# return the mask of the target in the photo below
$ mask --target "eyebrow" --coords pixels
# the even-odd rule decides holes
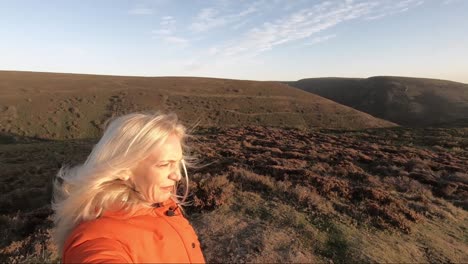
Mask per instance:
[[[155,161],[156,163],[165,162],[177,162],[183,160],[183,158],[179,158],[181,159],[173,160],[175,159],[171,159],[163,160]]]

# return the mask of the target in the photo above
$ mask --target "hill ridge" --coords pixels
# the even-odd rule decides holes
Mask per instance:
[[[445,126],[464,127],[468,126],[468,122],[464,121],[468,115],[468,84],[444,80],[424,78],[385,76],[376,76],[367,78],[312,78],[302,79],[296,82],[285,82],[289,85],[313,93],[372,115],[405,126],[414,126],[418,127],[431,126]]]
[[[217,79],[197,77],[138,77],[61,74],[46,73],[0,72],[0,132],[14,133],[19,135],[61,139],[70,138],[82,138],[98,136],[108,118],[130,112],[156,110],[176,112],[185,123],[190,123],[194,120],[202,120],[202,126],[219,126],[223,127],[243,125],[261,125],[279,127],[293,127],[305,129],[317,128],[355,129],[396,126],[394,124],[332,101],[314,94],[308,93],[279,82]]]

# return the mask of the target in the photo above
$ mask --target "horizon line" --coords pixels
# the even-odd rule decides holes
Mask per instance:
[[[421,77],[398,75],[376,75],[365,77],[334,76],[307,77],[302,78],[295,80],[266,80],[244,79],[240,79],[224,77],[203,76],[183,75],[129,75],[107,74],[96,73],[80,72],[66,72],[44,71],[20,70],[8,70],[0,69],[0,72],[8,72],[48,74],[57,74],[80,75],[98,76],[117,77],[125,77],[148,78],[196,78],[219,79],[247,81],[270,82],[295,82],[307,79],[359,79],[366,79],[378,77],[408,78],[421,79],[427,79],[445,81],[455,82],[464,84],[468,85],[468,82],[455,81],[447,79],[443,79],[431,77]]]

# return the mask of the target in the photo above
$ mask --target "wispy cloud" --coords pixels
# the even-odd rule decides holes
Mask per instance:
[[[346,0],[344,1],[325,1],[308,8],[304,8],[297,11],[275,21],[265,22],[261,25],[253,28],[237,39],[233,39],[230,43],[226,44],[220,49],[220,53],[226,56],[237,56],[241,55],[254,56],[265,51],[270,50],[276,46],[296,41],[303,40],[345,22],[356,19],[375,19],[397,13],[406,11],[414,7],[422,4],[423,0],[382,0],[378,1],[362,0]]]
[[[189,27],[189,29],[195,32],[201,32],[224,26],[230,24],[236,23],[243,18],[257,11],[256,2],[239,12],[226,12],[225,10],[221,10],[213,8],[205,8],[200,11],[196,16],[194,20]]]
[[[154,13],[153,10],[154,9],[146,8],[134,8],[128,11],[128,13],[132,15],[150,15]]]
[[[153,30],[152,33],[154,35],[172,35],[176,28],[176,20],[174,17],[170,16],[164,16],[160,18],[159,27],[159,29]]]
[[[197,32],[206,31],[213,28],[225,25],[227,21],[225,17],[219,15],[219,14],[218,10],[211,8],[206,8],[202,10],[201,10],[199,14],[197,16],[194,22],[189,26],[190,29]]]
[[[327,41],[328,40],[336,37],[336,34],[329,34],[331,35],[320,36],[312,38],[311,40],[304,44],[307,45],[312,45]]]
[[[160,25],[164,27],[170,27],[175,25],[176,21],[174,17],[170,16],[165,16],[161,18]]]
[[[170,36],[165,36],[162,38],[165,42],[169,44],[173,44],[181,46],[186,46],[190,43],[189,42],[187,39],[180,37],[172,36],[172,35]]]
[[[157,29],[159,30],[154,30],[153,29],[152,34],[157,35],[170,35],[172,34],[172,30],[168,29]]]
[[[280,46],[299,42],[303,45],[310,46],[327,41],[337,36],[332,29],[338,25],[345,24],[352,20],[360,20],[367,21],[379,19],[408,11],[423,4],[425,0],[332,0],[314,1],[315,5],[308,0],[290,2],[267,0],[258,0],[239,7],[238,1],[226,1],[202,8],[195,14],[193,18],[188,20],[189,24],[179,25],[179,21],[169,15],[161,17],[158,28],[152,31],[153,38],[158,39],[162,42],[180,47],[185,47],[193,43],[192,47],[197,47],[197,39],[214,39],[219,42],[211,42],[210,46],[195,51],[194,58],[186,65],[187,69],[200,69],[217,65],[224,65],[242,60],[258,60],[257,55]],[[212,34],[215,29],[231,30],[235,31],[227,40]]]
[[[424,3],[424,0],[402,0],[398,1],[383,1],[379,3],[379,4],[374,7],[376,7],[369,15],[364,18],[366,20],[373,20],[396,14],[405,12],[411,9],[421,5]]]
[[[314,34],[322,31],[338,24],[344,21],[362,16],[369,13],[372,6],[366,3],[362,3],[357,5],[351,5],[345,4],[335,5],[331,2],[327,1],[316,5],[311,8],[300,10],[284,18],[271,22],[265,22],[262,26],[254,28],[245,34],[241,41],[226,48],[224,54],[228,56],[233,56],[247,52],[259,53],[271,49],[275,46],[293,41],[307,38]]]
[[[445,0],[441,3],[444,5],[452,4],[453,3],[460,2],[463,0]]]
[[[154,30],[151,32],[153,36],[153,39],[156,39],[161,40],[168,44],[180,46],[178,47],[184,47],[188,45],[190,41],[188,39],[178,36],[175,35],[176,27],[176,22],[177,22],[175,18],[171,16],[164,16],[160,18],[159,27],[159,29]]]

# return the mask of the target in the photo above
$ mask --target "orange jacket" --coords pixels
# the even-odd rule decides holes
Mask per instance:
[[[178,208],[173,211],[169,209],[175,207],[175,203],[171,200],[157,208],[148,208],[140,209],[132,214],[125,212],[107,212],[98,219],[83,222],[74,229],[65,242],[62,261],[66,263],[82,263],[86,262],[113,263],[142,263],[146,262],[157,263],[205,263],[197,236],[189,223]]]

